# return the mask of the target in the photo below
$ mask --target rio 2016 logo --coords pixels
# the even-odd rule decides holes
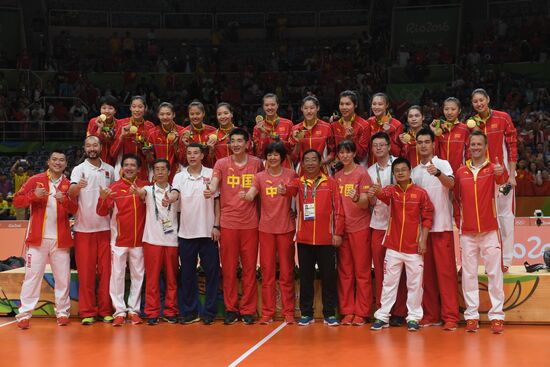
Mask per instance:
[[[550,243],[543,244],[540,236],[529,236],[525,244],[523,243],[514,243],[514,258],[518,259],[522,259],[525,261],[542,260],[543,255],[546,248],[550,248]]]

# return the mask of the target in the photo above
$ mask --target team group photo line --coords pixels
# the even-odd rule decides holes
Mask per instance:
[[[376,92],[370,100],[371,117],[363,120],[357,112],[358,94],[347,89],[339,94],[339,109],[326,122],[318,118],[320,107],[317,97],[308,95],[301,102],[302,121],[296,124],[278,115],[278,96],[266,93],[252,132],[233,124],[233,107],[225,102],[216,107],[217,128],[204,123],[206,110],[199,100],[188,104],[189,126],[175,124],[175,107],[166,101],[157,107],[158,126],[143,118],[147,108],[144,96],[131,98],[131,117],[116,119],[118,101],[110,95],[98,100],[100,115],[90,120],[84,142],[84,159],[69,172],[64,152],[51,150],[45,171],[29,178],[12,199],[15,208],[31,208],[25,243],[25,274],[16,321],[19,329],[29,329],[32,312],[39,301],[42,278],[49,262],[55,281],[55,313],[58,326],[70,324],[71,246],[78,274],[78,305],[81,325],[105,322],[114,326],[168,323],[217,323],[220,281],[225,309],[223,323],[271,324],[278,315],[288,324],[306,326],[314,323],[315,288],[321,292],[322,309],[316,310],[327,326],[370,324],[371,331],[404,324],[412,332],[431,326],[451,332],[459,328],[459,283],[464,301],[465,332],[477,332],[480,326],[478,268],[481,258],[488,280],[490,332],[500,335],[505,327],[503,278],[512,263],[514,231],[514,194],[517,156],[516,129],[507,113],[490,108],[490,97],[483,88],[471,92],[472,116],[463,118],[459,99],[449,96],[442,105],[443,118],[425,123],[420,106],[410,106],[404,123],[390,115],[388,95]],[[457,267],[453,229],[456,224],[459,234],[460,272]],[[199,297],[199,264],[205,279],[204,296]],[[295,293],[296,270],[299,281],[299,298]],[[262,276],[258,288],[257,265]],[[300,315],[295,318],[297,298]]]

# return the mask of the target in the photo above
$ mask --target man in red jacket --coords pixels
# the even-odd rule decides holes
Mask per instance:
[[[112,213],[111,226],[111,262],[110,295],[115,309],[113,326],[123,326],[127,315],[129,320],[133,325],[143,323],[139,315],[141,296],[141,289],[144,277],[144,265],[142,240],[145,223],[146,210],[145,205],[138,195],[138,189],[149,184],[137,177],[141,163],[138,156],[131,154],[122,156],[122,177],[107,188],[100,187],[100,195],[96,209],[97,215],[106,216]],[[129,262],[131,281],[130,293],[126,304],[124,297],[126,266]]]
[[[31,208],[31,217],[25,241],[26,249],[26,272],[20,295],[21,305],[16,319],[19,328],[26,329],[30,327],[31,314],[39,299],[42,279],[45,271],[46,262],[50,262],[55,281],[55,307],[58,326],[66,326],[69,322],[69,314],[70,300],[69,295],[70,273],[70,248],[73,244],[71,236],[68,215],[76,213],[78,208],[76,203],[70,200],[67,196],[70,183],[63,173],[67,165],[66,157],[63,152],[53,151],[48,160],[48,170],[31,177],[14,196],[13,203],[16,208]]]
[[[390,311],[396,299],[399,282],[404,265],[406,269],[408,294],[407,299],[408,316],[407,320],[408,331],[416,331],[420,329],[419,321],[423,318],[422,301],[423,255],[426,251],[428,234],[432,225],[434,208],[426,191],[413,183],[410,178],[411,174],[411,164],[406,158],[399,157],[392,164],[392,172],[395,177],[397,184],[387,186],[382,189],[378,183],[369,188],[369,192],[390,207],[390,220],[383,244],[387,249],[384,264],[384,276],[381,300],[381,306],[374,314],[375,320],[371,327],[372,330],[379,330],[389,326]]]
[[[487,136],[480,131],[474,131],[470,136],[470,149],[471,158],[465,165],[459,168],[455,175],[454,195],[461,208],[455,208],[455,219],[460,231],[460,243],[462,251],[462,285],[465,302],[467,307],[464,313],[466,321],[466,332],[476,332],[479,328],[479,315],[478,256],[482,256],[489,281],[488,289],[492,307],[487,314],[491,322],[491,329],[493,333],[502,333],[504,316],[503,307],[504,301],[502,259],[502,249],[498,231],[497,215],[495,201],[495,184],[500,185],[508,181],[508,174],[497,157],[495,163],[491,163],[486,154],[488,142]]]

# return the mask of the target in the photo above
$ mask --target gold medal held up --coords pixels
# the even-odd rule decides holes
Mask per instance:
[[[434,135],[437,136],[441,136],[443,134],[443,130],[439,127],[436,127],[434,130]]]
[[[172,131],[167,134],[167,140],[171,142],[175,140],[176,136],[176,134]]]
[[[466,123],[467,127],[470,129],[472,129],[476,127],[477,125],[476,121],[473,119],[468,119]]]
[[[402,138],[405,143],[409,143],[410,142],[412,138],[410,134],[406,133],[405,132],[402,136]]]
[[[264,117],[261,115],[257,115],[255,119],[256,123],[259,124],[263,122],[264,122]]]
[[[132,125],[129,130],[129,131],[131,134],[135,134],[139,131],[138,130],[137,126]]]
[[[208,143],[212,144],[217,142],[218,138],[217,139],[217,134],[210,134],[208,137]]]
[[[97,120],[104,122],[105,122],[107,118],[105,114],[100,114],[97,118]]]

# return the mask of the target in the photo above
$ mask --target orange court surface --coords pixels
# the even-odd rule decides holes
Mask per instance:
[[[447,332],[438,327],[424,328],[417,332],[408,332],[404,326],[371,332],[369,323],[361,327],[350,326],[328,327],[318,320],[315,324],[303,327],[276,322],[269,325],[246,325],[239,323],[229,326],[223,325],[221,319],[209,327],[196,323],[192,325],[173,325],[164,323],[154,326],[127,324],[120,328],[115,328],[108,324],[98,323],[91,326],[82,326],[75,317],[67,327],[58,327],[53,318],[32,317],[30,330],[19,330],[11,317],[1,317],[0,322],[0,343],[5,366],[102,366],[163,366],[372,366],[377,364],[381,366],[508,366],[545,365],[545,351],[550,341],[550,326],[516,325],[506,325],[504,333],[499,335],[491,334],[487,324],[482,324],[478,333],[465,333],[463,324],[455,332]]]

